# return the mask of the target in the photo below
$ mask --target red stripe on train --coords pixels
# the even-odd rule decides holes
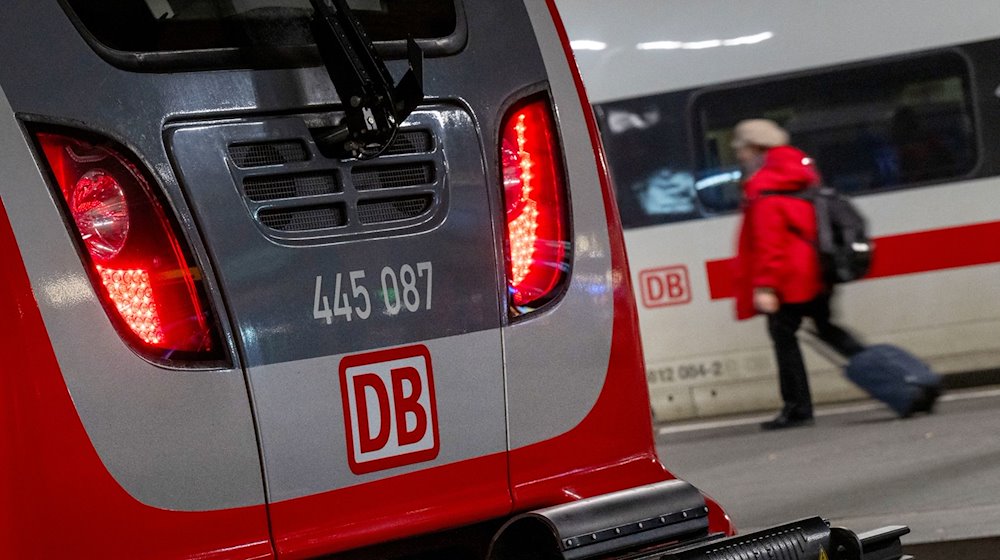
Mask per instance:
[[[1000,221],[881,237],[875,240],[876,249],[871,270],[865,279],[880,278],[1000,262]],[[710,297],[714,300],[734,297],[735,258],[705,261]]]

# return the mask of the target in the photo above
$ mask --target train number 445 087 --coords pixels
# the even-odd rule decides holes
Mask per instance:
[[[397,268],[390,266],[383,267],[376,278],[369,276],[365,270],[353,270],[346,273],[339,272],[332,276],[333,291],[328,293],[324,288],[324,275],[316,275],[314,297],[313,318],[330,324],[338,317],[350,322],[356,317],[362,320],[368,319],[377,305],[385,315],[395,316],[404,311],[413,313],[432,309],[432,286],[433,270],[432,263],[425,261],[414,265],[404,264]]]

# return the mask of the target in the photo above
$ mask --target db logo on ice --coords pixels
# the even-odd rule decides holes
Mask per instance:
[[[687,268],[681,265],[640,271],[640,277],[643,305],[648,308],[690,303],[691,299],[690,285]]]
[[[362,474],[435,459],[439,451],[439,440],[435,397],[430,354],[424,345],[417,345],[344,357],[339,368],[346,431],[349,467],[354,474]]]

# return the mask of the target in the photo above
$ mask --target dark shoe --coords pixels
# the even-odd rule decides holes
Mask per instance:
[[[923,413],[932,414],[937,400],[942,393],[941,389],[937,387],[921,387],[922,393],[911,404],[909,410],[904,413],[902,417],[906,418],[918,413]]]
[[[761,423],[761,429],[766,431],[806,426],[810,426],[814,424],[814,419],[812,415],[793,415],[782,412],[775,419]]]

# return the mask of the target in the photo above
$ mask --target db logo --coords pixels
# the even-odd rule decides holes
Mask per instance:
[[[352,472],[362,474],[435,459],[439,450],[439,442],[436,407],[430,354],[424,345],[417,345],[344,357],[339,368],[346,433],[349,465]]]
[[[648,308],[690,303],[691,299],[690,285],[686,266],[681,265],[641,271],[640,277],[643,305]]]

